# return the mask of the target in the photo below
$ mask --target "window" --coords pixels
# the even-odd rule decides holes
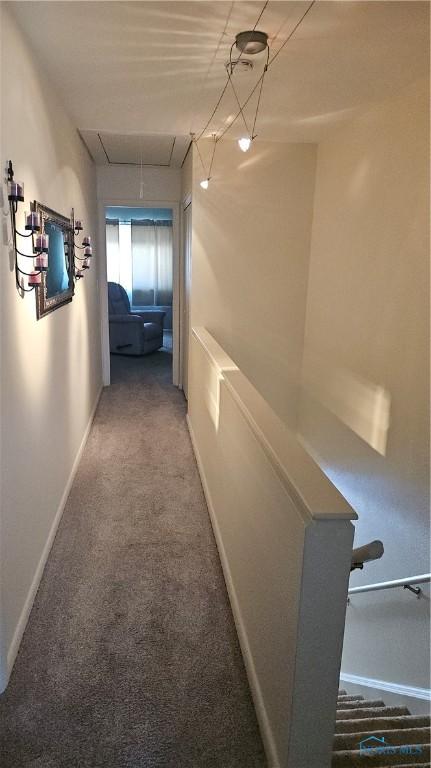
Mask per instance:
[[[137,218],[106,218],[107,267],[108,281],[119,283],[126,289],[132,307],[161,307],[170,308],[172,304],[173,282],[173,244],[172,219],[162,218],[138,218],[139,209],[133,211]],[[152,212],[144,209],[142,214],[147,216]]]

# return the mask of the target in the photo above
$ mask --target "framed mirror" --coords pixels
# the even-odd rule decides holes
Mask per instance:
[[[53,311],[63,305],[72,301],[74,293],[74,238],[73,225],[71,220],[35,201],[33,209],[40,214],[42,223],[41,232],[49,235],[48,254],[48,270],[41,275],[41,283],[36,290],[36,306],[38,319]]]

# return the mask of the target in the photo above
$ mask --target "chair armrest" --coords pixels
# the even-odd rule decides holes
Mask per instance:
[[[128,314],[119,314],[117,315],[113,315],[109,316],[109,323],[117,323],[121,324],[132,323],[142,323],[142,318],[136,315]]]
[[[163,322],[166,312],[159,310],[149,310],[147,311],[134,311],[132,314],[137,317],[141,318],[145,322],[150,322],[159,324],[163,326]]]

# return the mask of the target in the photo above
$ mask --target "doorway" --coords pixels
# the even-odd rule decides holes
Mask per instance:
[[[101,224],[105,254],[101,271],[102,335],[102,348],[104,384],[109,384],[111,380],[111,363],[116,355],[138,359],[159,353],[169,358],[173,385],[178,385],[179,329],[178,296],[178,206],[170,204],[121,205],[105,201],[101,207]],[[121,316],[128,313],[132,316],[127,323],[127,317],[122,321]],[[143,321],[138,332],[139,317]],[[115,312],[121,317],[112,317]]]

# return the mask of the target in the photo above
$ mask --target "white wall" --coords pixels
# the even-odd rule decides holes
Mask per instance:
[[[194,156],[191,326],[206,327],[283,420],[290,424],[295,424],[298,380],[301,365],[313,198],[316,148],[309,144],[283,144],[256,142],[246,156],[240,151],[236,142],[225,139],[217,148],[210,185],[205,192],[198,184],[204,175],[198,157]],[[202,153],[207,157],[211,149],[211,142],[202,142]]]
[[[249,155],[241,155],[233,141],[218,145],[209,190],[201,190],[198,181],[207,175],[194,153],[193,222],[192,325],[206,327],[286,424],[296,425],[298,380],[302,378],[299,414],[299,434],[330,478],[358,513],[356,544],[380,537],[386,545],[384,559],[351,576],[351,586],[429,572],[429,407],[428,403],[429,321],[428,221],[429,215],[428,83],[419,81],[390,100],[372,108],[335,130],[319,144],[315,178],[315,146],[256,143]],[[429,687],[429,587],[420,601],[403,590],[354,597],[348,611],[343,663],[344,673],[391,683],[419,690]],[[203,162],[208,162],[211,144],[202,142]],[[414,712],[423,705],[412,697],[405,699]],[[384,403],[390,403],[390,426],[385,425]]]
[[[139,199],[140,185],[140,168],[132,166],[120,165],[98,166],[97,171],[97,187],[99,200],[118,201],[119,206],[130,202],[136,205],[157,201],[164,202],[179,202],[181,194],[181,169],[149,166],[143,168],[144,187],[143,192],[143,200]]]
[[[1,268],[2,372],[1,426],[2,454],[1,541],[1,588],[3,601],[0,630],[4,650],[1,667],[1,688],[5,682],[17,649],[64,497],[74,464],[97,400],[101,384],[100,328],[97,275],[97,241],[92,269],[77,286],[73,302],[36,321],[34,292],[20,297],[16,290],[10,246],[10,230],[6,189],[3,185],[3,219]],[[17,178],[25,182],[26,204],[20,206],[18,222],[22,229],[23,210],[35,199],[68,216],[73,205],[77,217],[84,219],[86,232],[96,239],[96,196],[94,166],[76,131],[15,23],[12,9],[2,4],[2,116],[1,163],[12,159]]]
[[[429,572],[429,264],[429,170],[428,83],[420,82],[354,120],[319,145],[309,279],[303,375],[318,385],[302,398],[300,431],[322,467],[358,513],[355,541],[359,545],[376,538],[384,541],[385,557],[351,576],[351,586]],[[429,686],[429,589],[425,587],[427,598],[419,601],[403,590],[357,595],[348,610],[343,665],[345,673],[425,688]],[[362,400],[378,384],[390,396],[391,408],[386,454],[377,452],[340,419],[347,412],[361,422],[368,399]],[[336,388],[337,375],[344,384],[342,395],[351,402],[326,404],[328,392],[322,392],[322,359],[326,378]]]

